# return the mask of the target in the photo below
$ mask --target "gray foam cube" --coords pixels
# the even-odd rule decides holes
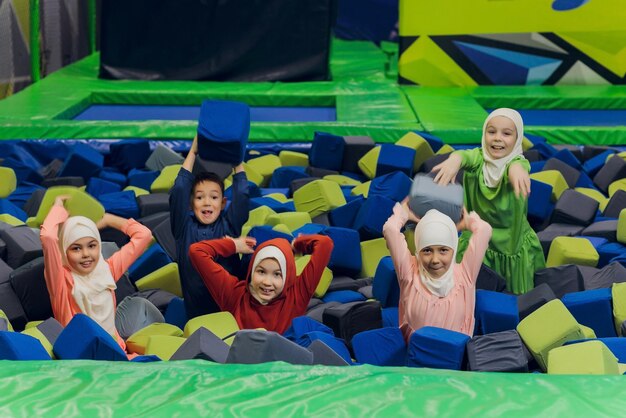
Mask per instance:
[[[451,218],[454,223],[458,223],[461,217],[463,206],[463,187],[459,184],[450,184],[446,186],[442,186],[435,183],[431,177],[421,174],[415,175],[409,196],[409,207],[413,213],[420,217],[424,216],[428,210],[435,209]]]

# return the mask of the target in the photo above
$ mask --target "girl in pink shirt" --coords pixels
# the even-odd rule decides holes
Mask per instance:
[[[492,228],[474,212],[468,213],[464,210],[463,218],[457,225],[447,216],[433,209],[428,211],[420,220],[409,210],[405,199],[402,205],[396,203],[392,215],[383,227],[383,233],[395,267],[400,289],[399,312],[400,327],[407,343],[412,332],[424,326],[432,326],[464,333],[472,337],[474,326],[474,314],[476,281],[491,235]],[[467,229],[473,233],[461,264],[454,263],[458,240],[458,229]],[[417,222],[415,233],[416,255],[411,254],[401,229],[409,219]]]
[[[51,301],[54,317],[65,327],[76,313],[83,313],[89,316],[117,340],[121,347],[125,349],[125,344],[115,328],[116,299],[115,295],[116,283],[126,270],[144,251],[148,246],[152,237],[151,230],[132,219],[126,219],[106,213],[98,224],[83,216],[70,217],[63,203],[70,197],[59,195],[41,227],[40,237],[44,255],[44,274]],[[115,228],[130,236],[130,241],[106,261],[101,253],[101,242],[99,230],[106,227]]]

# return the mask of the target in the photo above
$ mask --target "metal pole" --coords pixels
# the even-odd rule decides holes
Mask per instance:
[[[31,68],[31,75],[32,83],[38,82],[41,78],[41,73],[40,40],[40,0],[29,0],[30,10],[30,46]]]

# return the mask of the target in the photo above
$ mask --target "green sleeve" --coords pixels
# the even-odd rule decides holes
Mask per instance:
[[[530,163],[523,155],[519,155],[512,159],[510,163],[509,162],[509,166],[514,163],[518,163],[528,172],[530,172]]]
[[[461,168],[470,170],[475,169],[479,166],[482,160],[482,152],[481,148],[472,148],[474,149],[462,150],[453,152],[458,155],[462,158]]]

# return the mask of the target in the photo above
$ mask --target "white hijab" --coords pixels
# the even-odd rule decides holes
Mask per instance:
[[[72,294],[81,311],[93,319],[112,336],[116,336],[115,319],[115,310],[111,290],[116,289],[116,285],[108,265],[101,252],[97,265],[91,273],[84,275],[71,271],[74,281]],[[67,219],[59,233],[63,260],[65,265],[69,266],[66,253],[71,244],[84,237],[94,238],[98,241],[100,248],[102,244],[99,232],[94,222],[84,216],[74,216]]]
[[[485,163],[483,166],[483,175],[486,185],[492,189],[498,186],[509,162],[514,158],[523,153],[522,142],[524,135],[524,127],[521,115],[515,110],[507,108],[499,108],[490,113],[484,123],[482,134],[482,152]],[[515,125],[517,133],[517,138],[513,149],[510,154],[505,157],[498,159],[491,158],[486,149],[485,136],[487,126],[490,120],[498,116],[503,116],[511,120]]]
[[[282,274],[283,286],[286,284],[286,277],[287,273],[286,266],[286,258],[283,252],[277,247],[272,245],[267,246],[262,248],[257,252],[253,261],[252,269],[250,274],[253,275],[255,270],[259,263],[268,258],[275,259],[278,263]],[[265,306],[268,302],[260,300],[254,291],[252,291],[252,287],[250,284],[250,289],[253,296],[259,302]]]
[[[450,217],[434,209],[430,209],[420,220],[415,229],[416,257],[418,261],[420,277],[421,281],[431,293],[439,297],[443,297],[447,296],[454,286],[454,261],[456,256],[458,240],[458,235],[456,226]],[[441,245],[449,247],[453,249],[452,262],[447,271],[439,278],[433,278],[423,266],[420,257],[420,251],[424,248],[433,245]]]

